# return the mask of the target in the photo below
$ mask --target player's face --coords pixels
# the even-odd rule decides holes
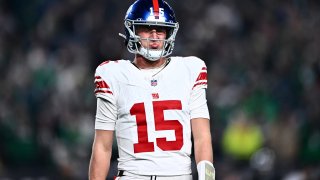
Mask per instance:
[[[163,47],[165,38],[166,38],[166,29],[165,27],[157,26],[137,26],[136,29],[137,35],[140,36],[141,40],[141,45],[146,48],[155,49],[160,49]]]

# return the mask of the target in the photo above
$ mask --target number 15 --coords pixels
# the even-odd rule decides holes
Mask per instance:
[[[153,101],[153,107],[155,126],[155,131],[168,130],[174,130],[176,139],[175,141],[167,141],[165,137],[156,138],[156,143],[158,147],[164,151],[176,150],[180,150],[183,145],[183,127],[179,120],[164,120],[164,110],[182,110],[182,106],[181,101],[177,100],[166,100],[164,101]],[[154,142],[150,142],[148,136],[148,132],[146,116],[145,108],[144,103],[138,103],[134,104],[130,110],[130,114],[136,116],[137,129],[138,137],[138,143],[134,143],[134,153],[150,152],[154,152]]]

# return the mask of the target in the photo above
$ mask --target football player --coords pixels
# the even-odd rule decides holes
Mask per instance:
[[[179,26],[172,8],[164,0],[137,0],[129,8],[126,14],[124,24],[126,34],[119,34],[124,37],[128,51],[135,54],[133,61],[127,60],[107,61],[98,66],[95,73],[95,94],[97,98],[97,107],[95,123],[95,136],[93,144],[89,170],[89,180],[106,179],[109,170],[113,138],[115,132],[119,152],[118,165],[118,173],[114,179],[126,180],[149,179],[188,180],[192,179],[191,160],[190,156],[192,148],[191,136],[193,136],[194,151],[198,174],[201,180],[215,178],[215,170],[213,164],[213,157],[208,108],[206,99],[207,77],[207,69],[204,61],[196,57],[174,57],[170,56],[173,50],[176,36]]]

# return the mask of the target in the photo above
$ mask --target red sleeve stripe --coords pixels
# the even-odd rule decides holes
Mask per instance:
[[[196,82],[199,81],[203,80],[207,80],[207,72],[201,72],[198,77],[197,76]]]
[[[109,90],[95,89],[95,93],[94,91],[95,94],[102,93],[106,93],[114,95],[113,94],[110,90]]]
[[[98,79],[102,79],[101,76],[95,76],[95,80]]]
[[[97,88],[110,88],[106,82],[102,80],[95,80],[96,89]]]
[[[158,0],[153,0],[153,7],[154,15],[156,19],[159,19],[159,4]]]
[[[207,85],[207,84],[206,80],[205,82],[199,82],[194,85],[192,89],[193,89],[197,86],[202,85]]]
[[[198,76],[193,87],[194,88],[199,85],[207,85],[207,68],[205,67],[203,67]]]
[[[113,94],[111,90],[110,92],[110,87],[108,85],[100,76],[96,76],[95,79],[94,83],[95,83],[96,88],[95,89],[95,93],[106,93]]]

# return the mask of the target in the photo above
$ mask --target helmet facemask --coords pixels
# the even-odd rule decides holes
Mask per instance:
[[[166,57],[170,55],[172,53],[174,46],[175,37],[177,33],[179,27],[178,23],[172,23],[154,22],[138,21],[126,20],[124,24],[126,29],[126,35],[127,47],[128,51],[132,53],[136,53],[141,55],[147,59],[151,61],[156,61],[160,59],[162,57]],[[166,38],[164,39],[157,39],[147,38],[141,39],[141,37],[137,35],[136,30],[138,26],[160,26],[165,28],[166,30]],[[155,49],[149,48],[149,43],[152,41],[163,41],[163,47],[160,49]],[[147,47],[143,47],[141,41],[147,41],[148,44]]]

